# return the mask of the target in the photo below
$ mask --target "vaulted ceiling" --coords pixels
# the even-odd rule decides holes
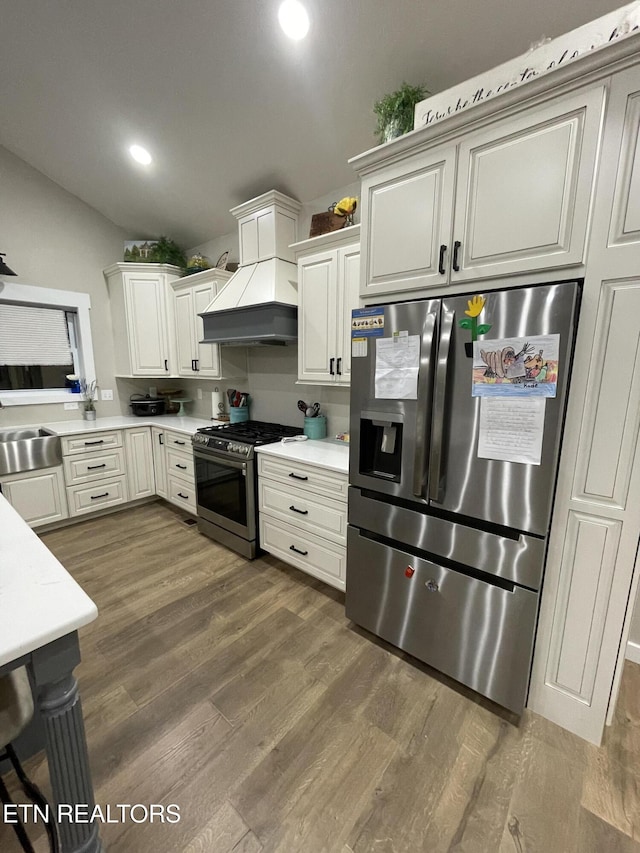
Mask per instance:
[[[4,0],[0,4],[0,143],[137,238],[168,234],[188,247],[235,229],[229,208],[274,187],[306,202],[354,181],[355,176],[346,159],[375,145],[373,102],[405,80],[438,92],[522,53],[541,38],[558,36],[621,5],[609,0],[423,0],[304,0],[312,19],[308,37],[299,43],[288,40],[277,23],[277,0]],[[152,167],[142,168],[131,161],[126,148],[135,141],[147,147],[155,157]]]

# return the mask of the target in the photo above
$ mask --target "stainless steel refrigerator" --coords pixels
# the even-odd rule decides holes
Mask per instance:
[[[574,281],[370,307],[354,311],[352,322],[351,435],[346,614],[354,622],[518,715],[525,706],[556,478],[580,296],[580,283]],[[555,347],[553,362],[548,361],[540,340]],[[543,388],[553,364],[555,382]]]

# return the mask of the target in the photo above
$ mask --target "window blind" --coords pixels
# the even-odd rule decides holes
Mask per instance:
[[[20,305],[0,304],[0,365],[65,365],[73,363],[65,314],[63,310]]]

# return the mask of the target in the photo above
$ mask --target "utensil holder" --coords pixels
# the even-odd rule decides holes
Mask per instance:
[[[230,421],[232,423],[238,423],[243,422],[249,420],[249,406],[235,407],[231,406],[229,409]]]
[[[304,417],[304,427],[303,431],[306,436],[311,439],[321,439],[326,437],[327,433],[327,420],[325,416],[319,416],[315,417]]]

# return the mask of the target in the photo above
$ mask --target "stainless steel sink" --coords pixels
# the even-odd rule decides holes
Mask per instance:
[[[0,477],[12,474],[56,466],[61,464],[62,460],[60,438],[47,429],[35,427],[20,429],[0,429]]]

